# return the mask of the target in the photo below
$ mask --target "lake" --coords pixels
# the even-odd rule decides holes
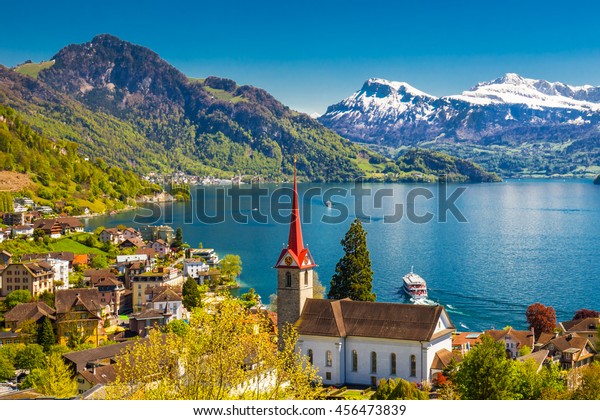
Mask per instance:
[[[451,184],[447,186],[414,184],[362,184],[363,192],[371,192],[357,201],[352,184],[299,184],[304,239],[318,265],[317,272],[322,283],[327,287],[342,252],[340,241],[358,213],[366,230],[374,275],[373,286],[378,301],[407,302],[401,291],[402,277],[412,269],[427,281],[430,300],[444,305],[458,330],[480,330],[508,326],[526,328],[525,310],[529,304],[538,302],[555,307],[559,321],[570,319],[578,308],[600,309],[600,259],[594,254],[600,242],[600,187],[593,185],[591,180],[512,180],[504,183],[486,184]],[[217,251],[221,257],[229,253],[240,254],[243,264],[241,284],[244,289],[253,287],[267,304],[271,294],[276,292],[276,273],[273,267],[288,233],[289,189],[288,185],[261,185],[265,190],[259,199],[241,198],[239,207],[233,204],[231,187],[192,187],[192,202],[155,205],[148,220],[183,228],[184,240],[195,248],[200,243]],[[151,213],[148,208],[87,219],[86,230],[92,230],[99,226],[112,227],[122,224],[139,227],[134,221]],[[452,211],[442,211],[439,200],[444,188]],[[394,215],[399,216],[398,205],[403,205],[402,217],[395,221],[388,220]],[[287,209],[277,209],[273,202],[282,202]],[[251,186],[242,186],[240,191],[247,192]],[[423,220],[428,213],[433,217],[430,221]]]

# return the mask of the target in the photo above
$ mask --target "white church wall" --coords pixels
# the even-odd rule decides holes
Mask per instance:
[[[302,355],[308,356],[309,350],[312,350],[313,358],[313,364],[318,370],[318,374],[322,377],[323,385],[336,385],[343,384],[345,381],[343,374],[344,358],[344,351],[343,339],[339,337],[334,337],[312,336],[303,335],[298,338],[297,348],[300,349]],[[327,352],[331,351],[331,366],[327,366]],[[330,379],[328,379],[328,371],[330,374]]]

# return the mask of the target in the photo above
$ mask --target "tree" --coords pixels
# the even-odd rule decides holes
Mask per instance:
[[[531,349],[529,346],[525,345],[523,345],[518,351],[518,356],[523,356],[527,355],[531,353]]]
[[[372,291],[372,287],[373,273],[371,267],[371,261],[366,241],[366,232],[363,228],[359,219],[355,219],[341,243],[343,247],[345,254],[336,265],[335,272],[331,280],[330,289],[328,295],[329,299],[339,299],[348,298],[358,301],[375,301],[376,296]]]
[[[200,291],[196,282],[192,277],[188,277],[182,288],[182,292],[183,298],[182,302],[184,307],[189,311],[190,311],[194,308],[201,306],[201,299],[202,297]]]
[[[104,226],[100,226],[98,227],[93,231],[94,235],[99,236],[105,229],[105,227]]]
[[[554,308],[550,306],[547,307],[540,303],[534,303],[527,308],[526,315],[529,326],[529,328],[533,328],[536,341],[542,333],[552,333],[556,327],[556,314]]]
[[[166,325],[163,329],[165,333],[173,333],[181,337],[185,336],[189,330],[189,325],[186,321],[182,320],[173,320]]]
[[[240,296],[240,299],[245,307],[248,308],[248,309],[258,305],[260,302],[260,296],[256,293],[254,288],[250,288],[248,291]]]
[[[326,289],[325,288],[320,281],[319,277],[317,271],[313,272],[313,296],[311,296],[315,299],[322,299],[324,298]]]
[[[503,343],[496,343],[492,337],[485,334],[481,336],[481,341],[466,355],[455,376],[455,381],[462,399],[473,400],[484,400],[489,399],[496,400],[513,398],[514,365],[512,360],[506,358],[505,349]]]
[[[222,275],[230,282],[234,282],[236,277],[240,275],[242,271],[242,263],[240,255],[227,254],[219,263],[219,267]]]
[[[176,231],[175,238],[171,243],[171,247],[175,248],[179,248],[182,246],[183,242],[183,235],[181,227],[178,227]]]
[[[21,303],[28,303],[32,301],[32,296],[29,290],[16,290],[11,292],[6,296],[5,303],[7,310],[9,310]]]
[[[0,353],[0,381],[4,381],[13,378],[15,374],[15,368],[9,357],[2,353]]]
[[[75,381],[71,376],[71,372],[68,366],[65,364],[61,355],[57,353],[52,353],[48,356],[48,360],[45,367],[40,369],[34,369],[30,375],[30,382],[33,388],[38,392],[46,396],[51,396],[57,398],[68,398],[74,396],[77,392],[77,385]]]
[[[107,268],[108,266],[108,262],[106,256],[98,254],[99,255],[94,256],[90,262],[90,267],[98,269],[103,268]]]
[[[38,342],[42,347],[44,352],[49,352],[51,348],[56,342],[56,340],[52,325],[49,318],[45,316],[45,318],[38,330]]]
[[[581,381],[580,385],[573,394],[573,399],[580,400],[600,400],[600,362],[594,362],[594,363],[581,369]]]
[[[574,316],[573,316],[572,320],[584,319],[589,318],[596,318],[600,317],[600,312],[593,310],[586,309],[582,308],[575,312]]]
[[[36,300],[41,301],[42,301],[48,305],[49,307],[54,308],[55,300],[55,294],[50,292],[46,290],[40,294],[37,298]],[[58,286],[57,282],[55,280],[54,286]]]
[[[117,359],[117,380],[106,388],[107,398],[112,399],[264,399],[314,399],[321,393],[319,379],[315,369],[295,348],[297,333],[292,329],[284,329],[284,349],[277,352],[277,344],[266,327],[266,319],[253,317],[237,299],[227,298],[215,307],[195,309],[192,313],[188,330],[184,337],[178,335],[151,331],[148,339],[141,340]],[[251,328],[258,324],[259,328]]]
[[[32,370],[37,368],[41,368],[45,365],[46,357],[43,350],[42,346],[35,344],[29,344],[18,350],[15,356],[15,367],[18,369]]]
[[[375,393],[371,396],[370,400],[425,400],[429,399],[428,393],[420,390],[417,388],[416,384],[409,382],[401,378],[395,379],[382,379],[379,384]]]

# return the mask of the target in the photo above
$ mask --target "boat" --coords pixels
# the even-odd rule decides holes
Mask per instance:
[[[425,280],[417,274],[412,271],[403,277],[403,288],[404,292],[416,300],[420,300],[424,299],[428,297],[427,286]]]

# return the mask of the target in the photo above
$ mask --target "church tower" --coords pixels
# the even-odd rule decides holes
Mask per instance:
[[[277,304],[278,328],[281,334],[286,323],[294,325],[299,318],[307,298],[313,298],[313,270],[316,265],[309,251],[304,245],[302,237],[301,222],[297,189],[296,172],[296,162],[294,158],[294,175],[292,201],[292,208],[290,221],[289,234],[287,245],[282,250],[276,264],[278,285],[277,290]]]

